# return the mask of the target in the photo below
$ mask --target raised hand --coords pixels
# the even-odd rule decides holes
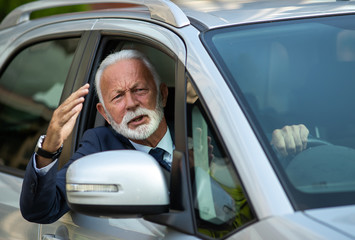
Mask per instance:
[[[58,150],[66,139],[71,133],[74,127],[77,118],[79,114],[82,109],[85,98],[89,91],[89,84],[86,84],[80,88],[69,96],[54,112],[48,127],[47,131],[46,136],[43,143],[42,148],[48,152],[54,152]],[[37,156],[37,167],[39,168],[43,167],[47,165],[51,162],[51,159],[47,159],[39,156]]]

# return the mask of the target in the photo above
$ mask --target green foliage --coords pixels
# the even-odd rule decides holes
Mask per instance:
[[[90,9],[90,5],[79,5],[75,6],[71,6],[48,9],[37,11],[31,14],[31,18],[37,18],[51,15],[55,14],[66,13],[81,11],[85,11]],[[10,12],[19,6],[30,2],[33,2],[35,0],[0,0],[0,21]]]
[[[0,20],[1,20],[10,12],[17,7],[26,3],[34,1],[32,0],[0,0]]]
[[[79,5],[75,6],[72,6],[60,7],[42,10],[34,12],[31,16],[32,19],[37,18],[48,16],[56,14],[68,13],[73,12],[86,11],[90,9],[90,6],[88,5]]]

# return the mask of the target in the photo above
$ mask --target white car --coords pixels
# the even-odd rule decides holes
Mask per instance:
[[[355,239],[355,1],[226,1],[110,0],[40,0],[22,6],[14,10],[1,22],[0,30],[0,239],[99,239],[103,240],[126,239],[293,239],[297,240],[316,239]],[[167,180],[151,156],[137,151],[123,151],[103,152],[87,156],[73,163],[67,171],[67,193],[68,203],[72,210],[54,223],[48,224],[31,223],[22,218],[19,208],[19,199],[24,171],[40,135],[44,134],[54,109],[74,91],[87,82],[92,83],[99,63],[108,54],[116,50],[136,48],[148,56],[169,88],[169,100],[165,109],[166,118],[173,123],[175,147],[172,172]],[[84,131],[106,123],[96,110],[97,99],[93,89],[86,98],[85,105],[72,135],[65,143],[60,160],[62,166],[76,149]],[[274,129],[303,124],[310,132],[305,148],[287,156],[279,152],[270,142]],[[87,11],[53,14],[47,17],[31,18],[38,10],[82,4]],[[209,145],[213,145],[213,156],[209,151]]]

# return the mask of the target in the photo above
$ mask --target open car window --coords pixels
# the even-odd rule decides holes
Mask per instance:
[[[69,38],[42,42],[26,47],[15,56],[8,65],[0,77],[0,165],[21,169],[25,168],[37,142],[39,136],[45,133],[54,109],[58,106],[69,70],[72,63],[73,57],[80,38]]]

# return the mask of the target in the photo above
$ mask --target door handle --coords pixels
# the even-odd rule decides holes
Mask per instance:
[[[63,238],[59,237],[59,238],[54,235],[56,234],[45,234],[43,235],[42,236],[42,240],[63,240]]]
[[[62,225],[56,229],[56,230],[55,234],[43,234],[42,236],[42,240],[69,240],[69,232],[66,226]]]

